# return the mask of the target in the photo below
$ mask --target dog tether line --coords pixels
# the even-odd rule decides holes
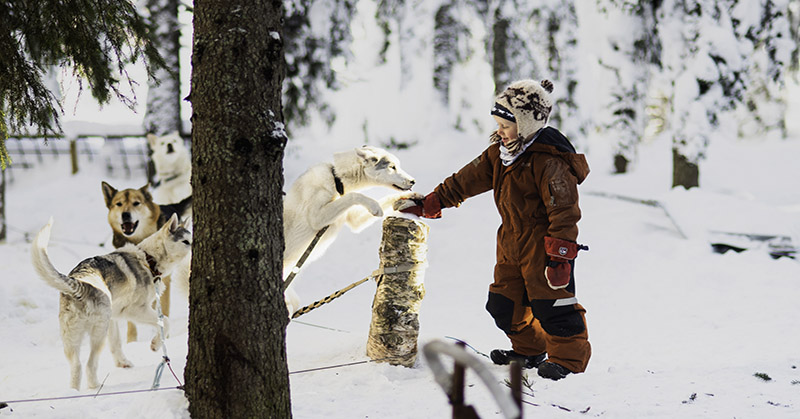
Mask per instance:
[[[330,226],[326,226],[319,230],[316,235],[307,248],[304,253],[297,262],[284,282],[283,291],[285,292],[309,256],[313,249]]]
[[[296,311],[292,315],[292,319],[294,319],[334,300],[340,297],[357,286],[362,284],[371,279],[375,279],[378,281],[386,274],[403,272],[407,272],[419,269],[423,263],[405,263],[394,266],[390,266],[377,269],[370,275],[355,282],[340,290],[339,290],[328,296]]]

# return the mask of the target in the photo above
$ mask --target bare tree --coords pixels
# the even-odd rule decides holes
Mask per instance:
[[[283,216],[282,211],[282,163],[286,141],[281,103],[281,87],[283,76],[282,2],[218,1],[196,0],[194,10],[194,34],[190,99],[193,107],[192,158],[194,237],[190,298],[189,344],[185,377],[190,414],[196,418],[291,418],[285,335],[288,317],[282,293]]]

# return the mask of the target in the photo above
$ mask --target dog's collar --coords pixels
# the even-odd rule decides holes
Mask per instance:
[[[145,252],[145,258],[148,264],[149,269],[154,278],[154,280],[159,280],[162,275],[157,269],[156,267],[157,263],[154,257]]]
[[[159,179],[153,183],[153,187],[157,187],[164,183],[172,181],[176,179],[180,176],[181,176],[181,173],[177,173],[169,177],[163,179]]]
[[[345,191],[344,190],[344,186],[341,179],[336,175],[334,167],[331,167],[331,171],[334,179],[336,191],[340,194],[338,195],[344,195]]]

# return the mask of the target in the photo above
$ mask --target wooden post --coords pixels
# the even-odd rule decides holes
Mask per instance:
[[[367,356],[376,361],[388,362],[393,365],[413,366],[416,360],[419,325],[418,313],[425,292],[423,281],[427,249],[426,240],[429,227],[425,224],[415,220],[397,217],[387,217],[383,223],[383,235],[380,250],[380,267],[384,274],[379,278],[372,309],[372,317],[367,346]]]
[[[469,405],[465,405],[465,397],[464,393],[465,387],[465,376],[466,370],[465,366],[457,361],[454,362],[451,400],[450,401],[452,408],[452,419],[479,419],[479,417],[473,406]],[[466,345],[466,343],[459,341],[455,344],[463,351]]]
[[[519,361],[515,360],[510,363],[510,373],[511,395],[519,409],[520,413],[519,419],[522,419],[523,414],[522,397],[522,365]]]
[[[76,139],[69,139],[72,170],[72,175],[77,174],[79,169],[78,166],[78,160],[77,143]]]
[[[6,239],[7,231],[6,215],[5,206],[5,194],[6,188],[5,169],[0,166],[0,243],[5,243]]]

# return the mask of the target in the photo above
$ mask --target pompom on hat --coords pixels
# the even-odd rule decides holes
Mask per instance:
[[[552,101],[550,94],[553,90],[553,83],[548,80],[537,81],[527,79],[514,82],[507,87],[501,94],[496,97],[494,106],[491,113],[517,124],[517,130],[520,140],[527,140],[545,126],[552,108]]]

